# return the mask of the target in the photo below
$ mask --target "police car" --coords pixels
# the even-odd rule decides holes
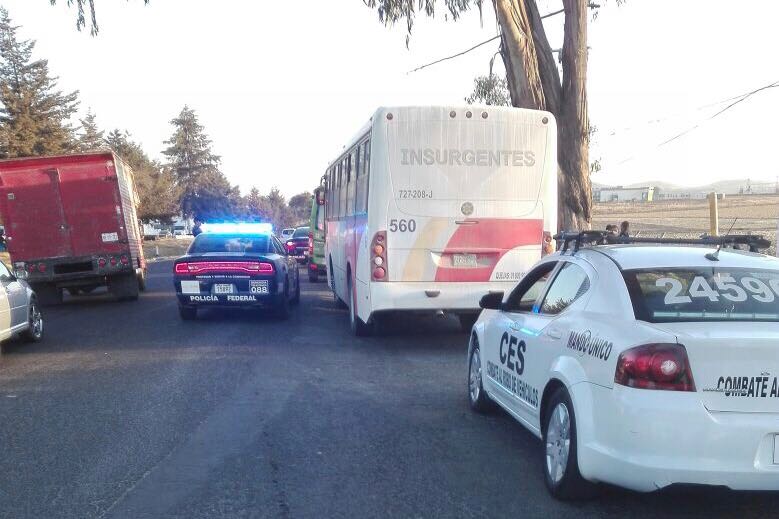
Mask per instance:
[[[264,308],[274,310],[282,318],[290,317],[290,305],[296,305],[300,299],[299,273],[295,259],[289,255],[268,224],[203,224],[203,232],[196,237],[186,255],[174,261],[174,281],[181,318],[185,320],[195,319],[199,308],[208,307],[251,308]]]
[[[693,240],[656,240],[648,238],[614,238],[601,233],[560,234],[561,251],[541,259],[509,294],[489,293],[481,299],[482,313],[472,330],[469,346],[468,384],[470,405],[476,411],[485,411],[495,402],[543,441],[545,482],[552,495],[563,500],[592,496],[600,481],[646,492],[678,484],[718,485],[738,490],[779,490],[779,259],[755,253],[769,243],[756,236],[731,236]]]

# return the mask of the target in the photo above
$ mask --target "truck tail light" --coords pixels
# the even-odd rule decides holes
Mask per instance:
[[[98,266],[101,268],[105,268],[107,264],[107,262],[105,258],[99,258],[98,262]]]
[[[122,255],[120,259],[121,263],[124,265],[128,265],[129,263],[129,257],[126,255]]]
[[[547,231],[544,231],[542,236],[541,249],[541,256],[543,257],[547,255],[551,254],[555,252],[555,248],[554,246],[551,232]]]
[[[314,252],[313,235],[313,231],[309,233],[308,241],[309,257],[313,257]]]
[[[111,256],[110,261],[111,266],[116,266],[118,262],[116,257],[112,257]]]
[[[44,263],[39,263],[37,267],[39,273],[44,273],[46,272],[46,264]]]
[[[632,348],[621,353],[618,359],[614,382],[618,384],[639,389],[676,391],[695,392],[695,386],[686,350],[681,344],[648,344]]]
[[[31,264],[27,266],[27,268],[30,273],[34,273],[36,270],[36,266],[35,264]]]
[[[387,246],[386,231],[379,231],[374,236],[371,245],[371,263],[372,281],[386,281],[388,272],[387,267],[387,253],[386,248]]]

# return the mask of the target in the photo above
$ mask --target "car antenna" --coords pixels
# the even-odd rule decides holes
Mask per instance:
[[[720,242],[715,252],[705,254],[705,258],[712,261],[719,261],[718,255],[723,245],[723,241]],[[729,235],[739,217],[736,217],[730,227],[725,236]]]

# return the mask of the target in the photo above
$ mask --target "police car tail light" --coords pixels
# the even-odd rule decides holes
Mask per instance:
[[[188,274],[189,272],[189,265],[186,263],[179,263],[175,265],[175,273],[178,274]]]
[[[542,237],[541,249],[541,253],[542,257],[551,254],[555,252],[555,248],[554,246],[551,232],[547,231],[544,231]]]
[[[260,273],[267,274],[271,274],[275,272],[274,264],[270,263],[264,263],[264,262],[258,264],[258,272]]]
[[[371,245],[371,267],[373,281],[386,281],[387,277],[387,265],[386,242],[386,231],[379,231],[374,236]]]
[[[615,383],[633,388],[642,389],[695,392],[695,386],[686,350],[681,344],[646,344],[622,352],[618,360],[615,378]]]

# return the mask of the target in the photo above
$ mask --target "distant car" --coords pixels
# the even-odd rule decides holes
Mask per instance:
[[[294,228],[286,228],[281,231],[280,235],[280,239],[283,241],[289,239],[294,234],[295,230]]]
[[[288,254],[292,256],[300,263],[307,263],[309,256],[309,226],[296,228],[292,236],[285,243]]]
[[[0,261],[0,285],[3,289],[0,293],[0,342],[15,337],[19,337],[26,342],[37,342],[43,339],[44,331],[44,323],[37,297],[34,292],[25,280],[11,273],[5,264]]]
[[[472,409],[480,412],[496,402],[542,441],[545,480],[551,495],[565,500],[592,494],[595,483],[608,483],[647,492],[678,484],[725,486],[735,490],[779,490],[779,267],[777,258],[734,248],[748,246],[752,251],[767,246],[767,241],[754,236],[677,240],[617,238],[622,244],[595,245],[610,240],[605,234],[590,242],[593,232],[575,235],[576,245],[540,260],[504,298],[502,291],[488,294],[481,300],[484,310],[471,331],[469,349],[469,398]]]
[[[296,262],[286,251],[283,245],[272,233],[270,227],[263,224],[226,225],[210,224],[195,238],[186,255],[174,261],[174,283],[179,305],[181,319],[190,320],[197,318],[198,308],[211,307],[268,309],[274,311],[282,318],[289,318],[290,307],[299,303],[300,297],[299,273]]]
[[[170,231],[166,230],[160,230],[158,234],[158,237],[161,238],[169,238],[172,236]]]

